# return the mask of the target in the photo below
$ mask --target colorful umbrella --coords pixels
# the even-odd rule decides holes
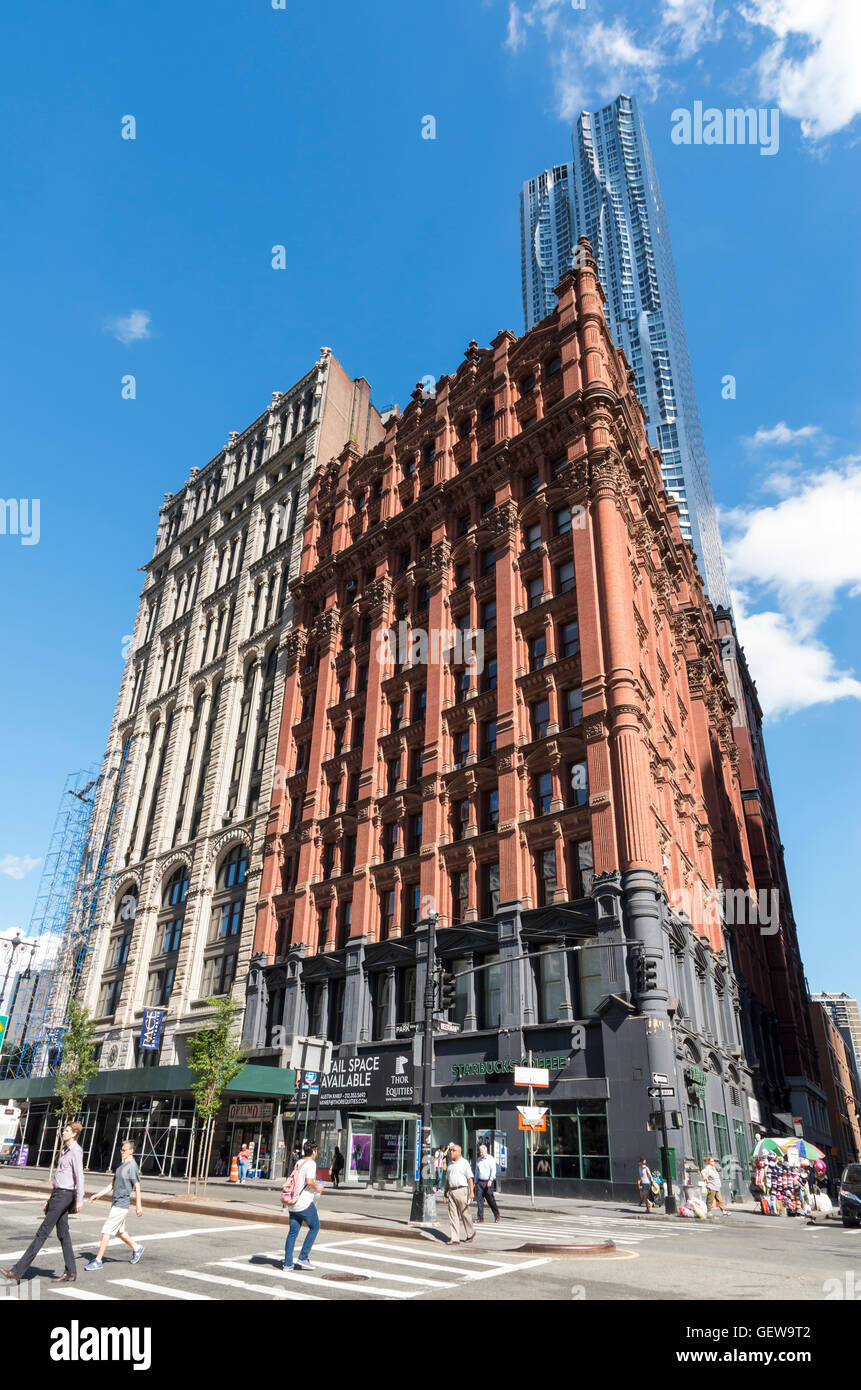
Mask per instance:
[[[754,1148],[752,1155],[754,1159],[759,1158],[769,1153],[774,1153],[784,1158],[790,1149],[795,1149],[800,1157],[813,1161],[817,1159],[824,1159],[825,1155],[819,1148],[803,1138],[787,1137],[771,1137],[761,1139]]]

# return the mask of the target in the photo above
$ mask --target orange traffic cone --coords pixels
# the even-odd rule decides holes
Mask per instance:
[[[229,1181],[238,1183],[239,1180],[237,1159],[235,1155],[232,1159],[230,1172]]]

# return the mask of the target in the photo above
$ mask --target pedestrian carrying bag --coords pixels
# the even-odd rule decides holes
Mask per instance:
[[[298,1199],[300,1195],[300,1189],[298,1181],[299,1170],[302,1165],[302,1160],[298,1160],[292,1171],[287,1178],[281,1192],[281,1204],[288,1207],[293,1205]]]

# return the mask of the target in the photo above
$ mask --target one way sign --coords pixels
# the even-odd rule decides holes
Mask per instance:
[[[675,1096],[675,1091],[673,1087],[659,1086],[651,1086],[647,1088],[649,1097],[667,1098],[671,1098]]]

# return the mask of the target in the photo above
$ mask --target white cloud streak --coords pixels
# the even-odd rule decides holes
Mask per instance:
[[[113,317],[107,320],[104,326],[105,331],[110,333],[119,341],[126,344],[141,340],[150,338],[151,315],[149,311],[138,309],[132,309],[127,315]]]
[[[24,856],[20,857],[12,854],[7,854],[0,861],[0,873],[17,880],[21,880],[36,867],[41,863],[41,859]]]

